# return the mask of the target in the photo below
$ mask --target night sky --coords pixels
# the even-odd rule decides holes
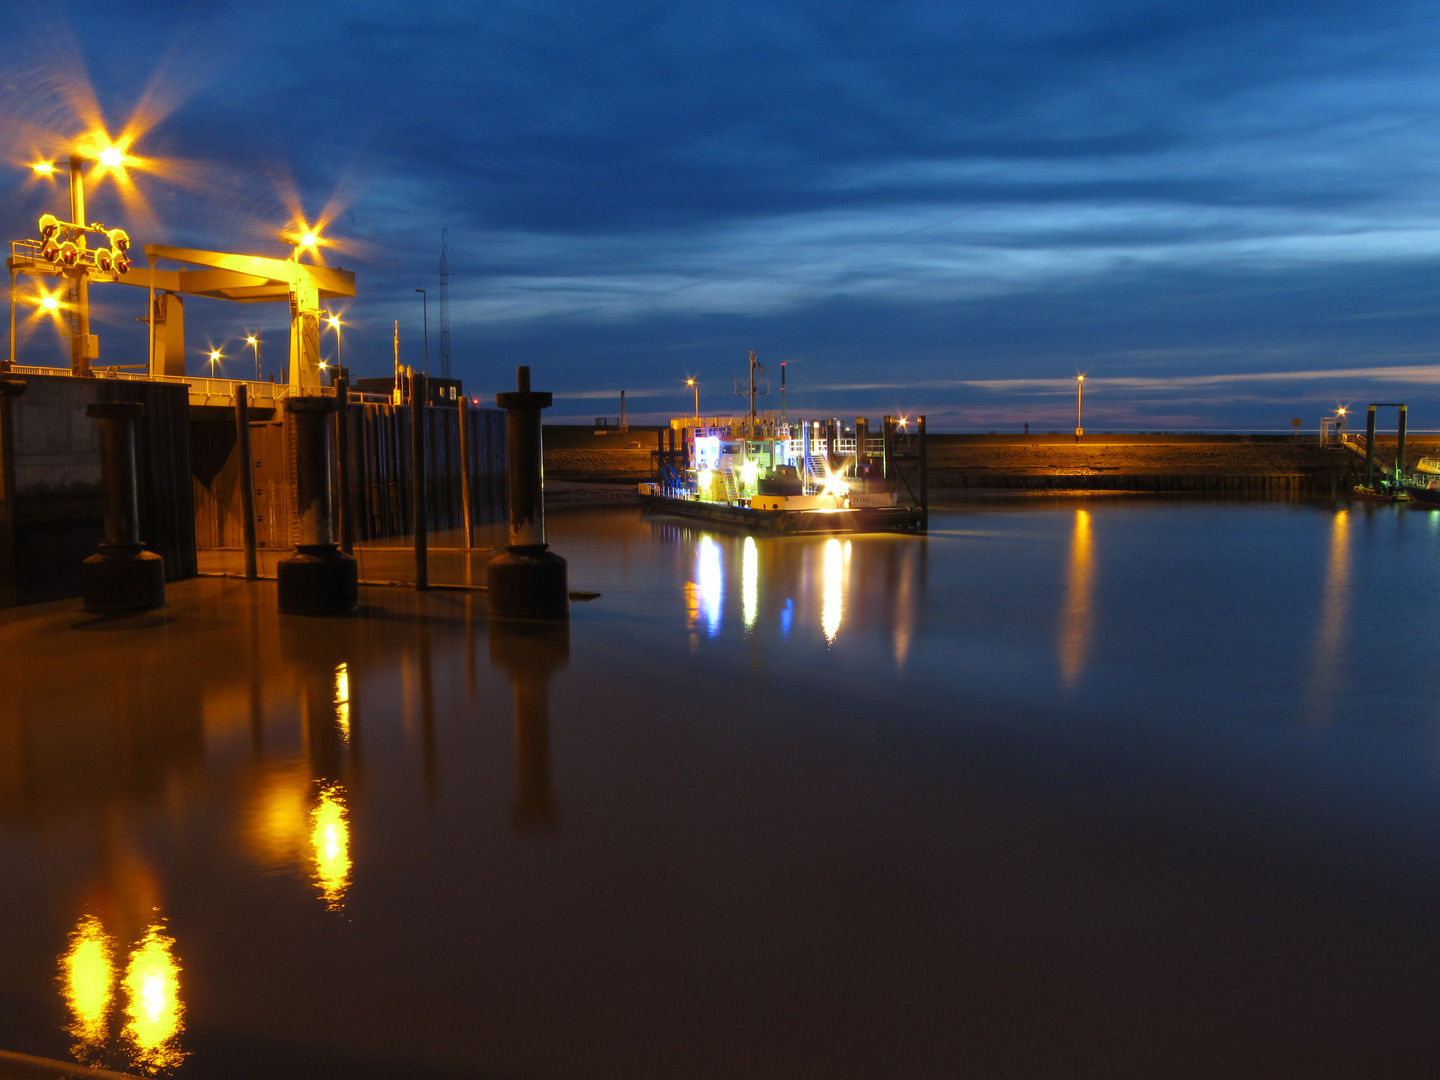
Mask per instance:
[[[1300,416],[1309,430],[1338,403],[1409,401],[1415,426],[1440,429],[1440,183],[1440,16],[1434,3],[845,3],[642,3],[286,4],[246,3],[12,5],[0,29],[7,156],[4,220],[11,239],[32,236],[39,212],[63,209],[62,190],[27,169],[36,154],[63,155],[85,126],[88,86],[113,134],[138,113],[144,131],[132,151],[164,162],[158,174],[131,171],[140,200],[121,204],[115,182],[93,184],[89,216],[128,228],[135,240],[286,256],[279,233],[295,211],[330,215],[324,261],[357,271],[360,295],[348,305],[344,360],[357,376],[389,374],[392,319],[401,319],[403,361],[423,364],[419,287],[430,289],[430,367],[438,371],[440,228],[449,227],[454,369],[474,395],[511,387],[516,363],[558,396],[550,420],[615,415],[624,388],[634,423],[690,411],[686,376],[697,376],[706,413],[741,408],[731,389],[753,348],[774,377],[788,360],[791,416],[926,412],[942,431],[1072,428],[1076,372],[1086,372],[1086,430],[1285,429]],[[251,369],[241,331],[260,325],[275,367],[284,352],[286,309],[192,299],[185,310],[195,372],[213,343],[235,376]],[[144,292],[120,285],[94,289],[103,364],[144,362]],[[27,322],[21,361],[58,362],[54,331]]]

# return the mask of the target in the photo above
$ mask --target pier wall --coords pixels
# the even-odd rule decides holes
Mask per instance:
[[[355,539],[361,541],[401,536],[413,533],[411,408],[406,405],[349,403],[350,467],[356,512]],[[239,462],[233,409],[208,408],[190,423],[197,543],[203,549],[240,548],[243,525]],[[251,422],[252,463],[258,547],[287,549],[294,544],[296,520],[293,504],[292,419],[281,411],[270,419]],[[426,428],[427,524],[431,531],[458,529],[463,525],[458,408],[431,407],[424,409]],[[506,418],[500,409],[467,409],[472,521],[477,525],[501,520],[506,513],[507,481]],[[334,491],[339,492],[338,466],[334,471]]]
[[[141,540],[164,558],[167,581],[190,577],[196,573],[194,518],[188,436],[188,388],[181,385],[132,380],[78,379],[67,375],[25,375],[26,391],[0,407],[0,469],[4,469],[0,504],[0,596],[21,604],[81,595],[80,563],[96,551],[104,535],[98,423],[86,416],[86,406],[94,402],[131,401],[145,404],[145,414],[137,423],[138,486]]]
[[[929,461],[931,491],[1016,489],[1049,490],[1107,490],[1276,494],[1343,494],[1363,478],[1364,457],[1349,448],[1327,448],[1285,436],[1160,436],[1138,435],[1000,436],[938,434],[930,436]],[[1412,462],[1423,454],[1435,452],[1440,443],[1432,439],[1410,440],[1406,457]],[[1377,469],[1394,464],[1394,439],[1387,443],[1377,440]]]
[[[546,479],[598,482],[637,482],[650,479],[653,471],[652,453],[657,445],[657,433],[669,429],[657,426],[631,426],[625,430],[617,428],[596,429],[581,425],[546,425],[543,430],[544,466]]]

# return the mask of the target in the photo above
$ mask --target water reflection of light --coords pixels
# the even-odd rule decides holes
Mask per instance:
[[[183,1028],[183,1008],[179,995],[179,966],[173,954],[174,941],[157,925],[152,925],[141,942],[131,954],[124,979],[128,1000],[126,1009],[129,1019],[124,1032],[134,1047],[136,1064],[151,1072],[176,1067],[185,1056],[178,1046],[178,1037]]]
[[[343,739],[348,742],[350,735],[350,693],[347,663],[342,662],[336,666],[334,682],[334,701],[337,724]]]
[[[719,633],[721,625],[723,594],[723,572],[720,548],[709,536],[701,538],[697,550],[696,575],[701,604],[705,615],[708,636],[714,637]]]
[[[1340,509],[1333,515],[1322,609],[1316,638],[1314,689],[1321,713],[1328,711],[1330,697],[1337,685],[1343,652],[1349,601],[1349,509]]]
[[[747,630],[752,629],[756,621],[758,608],[758,551],[753,537],[746,537],[744,542],[742,568],[742,596],[744,624]]]
[[[787,598],[780,613],[780,628],[782,637],[788,637],[793,624],[794,612],[794,603],[793,598]]]
[[[114,951],[112,942],[97,917],[85,916],[71,935],[69,948],[61,962],[64,995],[72,1017],[68,1032],[78,1041],[72,1051],[80,1061],[89,1061],[102,1049],[108,1037],[109,1017],[115,980]]]
[[[834,643],[843,618],[843,587],[844,551],[839,540],[833,538],[826,541],[824,552],[823,594],[822,605],[822,628],[827,642]]]
[[[914,551],[908,548],[903,553],[897,585],[893,649],[897,670],[903,670],[908,657],[914,624],[914,601],[912,579],[914,572]]]
[[[1087,510],[1077,509],[1072,535],[1066,581],[1066,593],[1061,617],[1059,641],[1059,660],[1062,683],[1068,689],[1076,684],[1083,670],[1089,649],[1092,624],[1092,597],[1094,572],[1090,515]]]
[[[349,853],[349,832],[344,787],[337,782],[321,787],[317,805],[311,813],[312,828],[311,839],[316,871],[316,880],[328,908],[332,911],[342,909],[351,871],[351,859]]]

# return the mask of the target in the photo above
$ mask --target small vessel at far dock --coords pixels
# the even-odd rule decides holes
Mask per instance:
[[[639,486],[642,503],[650,510],[784,534],[923,530],[927,525],[928,496],[925,421],[922,416],[913,434],[905,421],[885,416],[879,437],[871,435],[868,423],[861,417],[850,430],[838,419],[790,420],[775,413],[672,419],[669,429],[660,432],[653,480]]]

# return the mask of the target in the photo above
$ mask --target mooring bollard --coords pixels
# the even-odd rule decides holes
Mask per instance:
[[[87,405],[87,416],[99,420],[105,539],[97,552],[82,563],[82,587],[84,610],[101,615],[151,609],[165,604],[164,563],[160,555],[146,551],[140,539],[136,467],[135,421],[144,414],[144,404],[135,402],[104,402]]]
[[[517,367],[517,392],[496,394],[497,405],[507,411],[508,423],[509,532],[507,550],[489,563],[487,574],[489,606],[492,615],[515,618],[562,617],[569,612],[567,567],[564,559],[548,551],[544,524],[541,410],[552,405],[552,394],[530,390],[530,369],[526,366]]]
[[[294,397],[285,399],[284,408],[292,417],[296,467],[296,503],[299,519],[299,538],[293,553],[278,562],[277,571],[279,611],[289,614],[337,614],[352,611],[358,606],[358,565],[355,559],[340,551],[333,538],[331,481],[331,439],[330,420],[337,406],[334,397]]]

